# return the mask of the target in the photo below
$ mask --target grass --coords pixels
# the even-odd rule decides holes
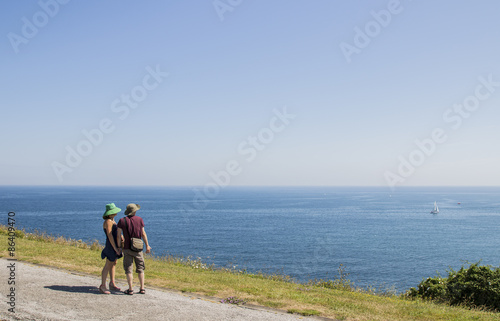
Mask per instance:
[[[304,310],[294,309],[290,309],[286,312],[293,314],[299,314],[305,316],[315,316],[315,315],[319,316],[321,313],[315,310]]]
[[[500,320],[500,313],[451,306],[418,300],[409,300],[399,296],[387,294],[377,295],[354,288],[345,280],[312,281],[306,284],[296,283],[289,276],[279,275],[254,274],[225,268],[219,268],[205,264],[199,259],[172,257],[153,257],[146,254],[146,285],[150,285],[182,291],[217,297],[221,299],[236,297],[248,303],[280,309],[286,312],[304,315],[315,315],[344,320]],[[87,244],[81,241],[55,237],[42,233],[26,233],[16,230],[16,259],[23,261],[42,264],[99,276],[104,264],[100,257],[101,245],[96,241],[91,244]],[[0,226],[0,245],[0,257],[9,257],[7,227]],[[124,284],[124,277],[119,262],[117,276]]]

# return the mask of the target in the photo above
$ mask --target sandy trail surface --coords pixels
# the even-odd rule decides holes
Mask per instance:
[[[15,313],[9,312],[8,296],[11,292],[8,282],[10,276],[9,264],[14,262],[1,258],[0,263],[0,288],[2,297],[0,320],[277,320],[317,320],[322,318],[307,318],[261,307],[253,306],[238,306],[227,304],[222,304],[213,298],[184,294],[172,291],[147,288],[147,293],[143,295],[136,293],[131,296],[117,292],[110,295],[100,294],[97,287],[100,283],[100,278],[59,269],[15,261]],[[118,286],[125,288],[124,281],[119,281]]]

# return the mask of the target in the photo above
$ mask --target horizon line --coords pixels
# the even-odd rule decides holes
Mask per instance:
[[[261,188],[266,187],[270,188],[277,187],[281,188],[286,187],[324,187],[326,188],[331,187],[354,188],[360,187],[367,188],[367,187],[374,188],[386,188],[390,189],[419,187],[432,188],[443,188],[466,187],[474,187],[489,188],[500,187],[500,185],[409,185],[392,187],[385,185],[230,185],[226,186],[219,186],[223,189],[234,187],[241,187],[246,188],[250,187]],[[170,185],[148,184],[135,184],[105,185],[95,184],[67,185],[51,184],[53,185],[45,184],[0,184],[0,187],[138,187],[136,188],[145,187],[162,187],[185,188],[202,188],[206,185]]]

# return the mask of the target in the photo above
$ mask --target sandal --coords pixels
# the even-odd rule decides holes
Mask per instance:
[[[133,295],[134,291],[133,293],[133,290],[128,289],[122,293],[129,295]]]
[[[111,294],[110,291],[108,291],[104,286],[104,288],[101,286],[99,286],[99,292],[103,294]]]
[[[116,286],[111,283],[109,285],[109,289],[113,291],[121,291],[121,290],[120,288]]]
[[[140,289],[139,293],[141,294],[145,294],[145,289]]]

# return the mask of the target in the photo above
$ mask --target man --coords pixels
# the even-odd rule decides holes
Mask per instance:
[[[146,253],[150,253],[151,249],[149,245],[146,233],[144,227],[144,223],[141,217],[136,216],[136,212],[140,209],[140,205],[136,204],[128,204],[124,213],[126,217],[120,219],[117,225],[118,229],[117,231],[118,235],[117,239],[118,247],[122,246],[122,240],[121,236],[123,231],[124,240],[123,253],[124,257],[123,264],[129,287],[130,288],[123,293],[130,295],[134,294],[132,286],[133,282],[133,264],[135,261],[136,270],[140,283],[140,294],[145,294],[144,281],[144,274],[145,266],[143,254],[143,251],[138,252],[131,250],[131,238],[143,239],[146,250]]]

